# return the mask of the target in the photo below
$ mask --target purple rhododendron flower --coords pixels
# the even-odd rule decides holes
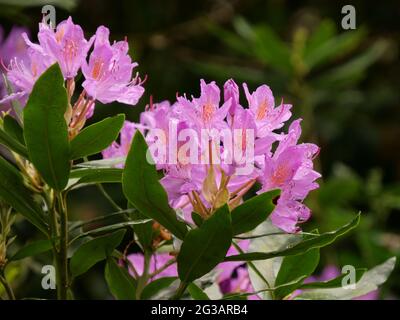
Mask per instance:
[[[194,98],[190,101],[185,97],[178,97],[177,106],[177,111],[180,115],[181,119],[190,122],[198,129],[212,129],[210,128],[222,129],[226,127],[226,122],[224,121],[231,105],[230,99],[220,106],[220,90],[214,81],[208,84],[204,80],[200,80],[201,94],[199,98]]]
[[[27,33],[29,31],[25,28],[16,26],[12,28],[7,37],[5,39],[4,30],[0,25],[0,57],[4,65],[7,65],[12,59],[16,58],[21,61],[26,60],[27,56],[27,46],[22,36],[23,33]]]
[[[6,70],[1,69],[2,73],[3,72],[7,71],[7,67],[13,59],[14,60],[20,61],[25,65],[29,59],[27,49],[28,48],[21,34],[28,32],[25,28],[19,27],[13,27],[7,37],[5,39],[4,30],[0,25],[0,54],[1,68],[6,68]],[[3,77],[0,80],[0,100],[7,95],[6,87],[3,81]],[[0,101],[0,105],[4,104],[8,100]]]
[[[258,129],[258,136],[264,136],[273,130],[281,128],[284,124],[291,116],[290,110],[292,106],[287,104],[282,104],[278,107],[275,107],[275,102],[274,97],[271,90],[267,85],[263,85],[257,88],[251,95],[248,89],[247,84],[243,84],[246,96],[249,106],[249,108],[254,115],[254,119],[257,125]]]
[[[229,79],[224,85],[224,100],[227,101],[231,100],[231,105],[229,109],[229,113],[232,117],[235,113],[237,108],[240,106],[239,101],[239,88],[237,84],[231,79]]]
[[[138,63],[132,63],[130,56],[128,54],[128,45],[127,41],[118,41],[111,45],[109,41],[109,31],[106,27],[102,26],[96,30],[96,39],[94,43],[94,49],[89,58],[89,62],[84,61],[82,69],[85,79],[83,86],[90,97],[103,103],[109,103],[115,101],[131,105],[135,105],[143,94],[145,89],[140,85],[140,79],[136,77],[132,79],[132,72]]]
[[[79,25],[74,24],[70,16],[68,19],[58,24],[56,30],[54,30],[44,23],[40,24],[38,36],[39,43],[46,55],[51,56],[54,60],[58,62],[65,78],[70,79],[75,78],[82,64],[86,59],[89,50],[93,43],[95,37],[93,35],[89,41],[86,40],[82,29]]]
[[[28,57],[27,62],[15,58],[10,61],[9,68],[7,72],[7,77],[14,87],[16,91],[12,94],[4,99],[3,102],[9,101],[15,99],[23,99],[24,102],[31,92],[36,81],[44,71],[54,63],[51,57],[46,56],[42,51],[32,47],[27,49]]]

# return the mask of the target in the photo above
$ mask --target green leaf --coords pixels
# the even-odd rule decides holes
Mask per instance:
[[[330,37],[327,41],[322,42],[319,46],[315,46],[312,50],[306,50],[306,53],[304,59],[306,63],[309,67],[311,69],[329,62],[344,56],[357,47],[366,36],[366,30],[362,28],[352,31],[348,31],[344,32],[339,35],[334,37]]]
[[[193,211],[191,215],[193,221],[197,227],[200,227],[201,226],[203,222],[203,218],[197,213]]]
[[[113,117],[110,117],[89,126],[83,129],[71,142],[71,150],[70,159],[73,160],[98,153],[102,151],[107,148],[110,144],[116,140],[121,129],[124,123],[125,118],[125,114],[120,114]]]
[[[8,148],[12,151],[22,156],[27,159],[28,157],[28,152],[25,146],[23,145],[17,140],[8,134],[2,129],[0,127],[0,144],[1,144]]]
[[[275,281],[275,286],[281,286],[291,282],[298,278],[302,277],[299,282],[286,286],[282,287],[278,289],[274,292],[276,299],[281,299],[291,293],[299,287],[305,278],[306,278],[313,273],[318,265],[320,257],[319,248],[316,248],[299,255],[289,256],[284,257],[282,263]]]
[[[166,228],[179,239],[183,239],[187,232],[186,224],[178,220],[176,213],[169,205],[167,194],[158,180],[158,175],[155,166],[149,163],[150,157],[150,152],[147,160],[148,147],[145,140],[139,130],[135,135],[127,158],[123,175],[123,191],[128,200],[140,211],[145,215],[157,221]]]
[[[119,230],[115,232],[104,236],[103,236],[90,240],[79,247],[75,252],[71,259],[70,264],[70,268],[72,276],[75,277],[84,273],[97,263],[107,258],[107,256],[110,256],[113,250],[119,245],[122,240],[126,230]]]
[[[123,300],[136,300],[136,283],[134,279],[130,275],[128,271],[123,267],[119,266],[113,258],[109,257],[106,264],[105,271],[105,278],[109,288],[111,292],[116,299]]]
[[[74,166],[77,168],[94,168],[92,169],[99,168],[107,168],[114,167],[120,165],[124,165],[126,158],[124,157],[115,157],[117,158],[102,159],[98,160],[94,160],[81,163],[80,163]]]
[[[80,238],[88,236],[92,236],[100,234],[104,234],[104,233],[124,228],[131,226],[143,224],[145,224],[152,220],[149,219],[142,219],[144,220],[127,221],[114,224],[100,227],[91,230],[80,234],[71,241],[72,242]]]
[[[269,252],[254,252],[242,254],[226,257],[224,261],[246,261],[261,260],[270,259],[276,257],[294,255],[304,253],[310,250],[315,248],[319,248],[330,244],[336,240],[339,237],[345,234],[356,227],[358,225],[360,218],[360,213],[350,222],[337,230],[330,232],[324,233],[318,236],[314,236],[295,245],[291,247],[281,250]]]
[[[386,40],[381,40],[376,42],[366,50],[359,55],[350,60],[312,80],[313,84],[316,86],[326,88],[332,88],[332,86],[338,87],[342,87],[350,84],[361,79],[368,67],[374,63],[385,53],[388,48],[389,44]]]
[[[45,71],[36,82],[24,110],[24,135],[30,159],[48,185],[59,191],[63,189],[67,184],[70,170],[68,129],[64,116],[68,103],[67,94],[64,84],[64,80],[59,65],[55,64]]]
[[[194,283],[190,283],[187,289],[191,297],[195,300],[210,300],[210,299],[206,293]]]
[[[233,233],[233,235],[241,234],[252,230],[268,218],[269,214],[274,210],[275,206],[272,201],[280,194],[280,190],[273,190],[256,196],[246,201],[242,204],[234,209],[231,214]]]
[[[280,38],[278,34],[271,28],[267,25],[259,25],[255,29],[254,51],[260,61],[264,62],[266,64],[271,68],[277,70],[286,74],[290,74],[292,71],[292,66],[290,56],[290,51],[288,47]]]
[[[138,238],[139,241],[143,248],[144,249],[152,250],[153,236],[154,232],[153,225],[153,220],[150,220],[149,222],[132,226],[133,229]],[[130,214],[131,219],[136,220],[140,219],[141,220],[148,218],[140,212],[136,211]]]
[[[16,211],[22,215],[46,235],[48,234],[48,230],[47,225],[42,216],[42,212],[39,206],[35,201],[31,192],[23,183],[23,179],[19,172],[10,164],[0,156],[0,198],[13,207]]]
[[[171,286],[178,278],[176,277],[164,277],[155,280],[149,283],[143,290],[141,295],[141,299],[145,300],[149,300],[162,290],[167,288]]]
[[[335,37],[336,30],[335,25],[335,23],[331,20],[326,19],[321,22],[318,26],[316,30],[312,33],[307,42],[305,49],[305,56],[307,56],[327,41]]]
[[[385,282],[390,275],[394,268],[396,263],[396,257],[392,257],[383,263],[364,273],[359,281],[356,283],[355,288],[344,287],[321,289],[313,289],[304,291],[303,293],[296,297],[296,299],[330,300],[348,300],[362,296],[378,289],[379,286]]]
[[[204,221],[201,227],[189,231],[184,239],[177,259],[178,265],[178,271],[179,277],[183,283],[189,283],[211,271],[217,265],[222,262],[231,244],[232,236],[232,231],[230,213],[226,204],[217,210],[211,217]]]
[[[248,50],[248,47],[243,45],[243,38],[237,34],[233,32],[226,30],[222,28],[217,24],[213,23],[208,23],[207,26],[208,31],[212,34],[219,38],[225,45],[231,49],[232,49],[237,52],[247,56],[251,56],[253,52],[250,50]]]
[[[34,256],[38,254],[46,252],[52,249],[52,242],[49,240],[40,240],[29,243],[18,251],[8,260],[13,261],[14,261],[23,259],[27,257]]]
[[[109,213],[105,215],[97,216],[94,218],[88,220],[82,221],[74,221],[70,223],[69,228],[69,232],[79,229],[92,224],[96,224],[103,223],[104,225],[104,221],[113,218],[119,218],[125,220],[127,219],[127,215],[130,213],[135,211],[135,209],[127,209],[125,210],[117,211]]]
[[[5,132],[14,139],[22,145],[25,146],[25,141],[23,135],[23,130],[22,128],[16,119],[11,116],[7,114],[7,115],[4,116],[3,121],[3,127]]]
[[[317,282],[305,283],[300,286],[299,289],[319,289],[336,288],[341,286],[342,284],[343,279],[349,274],[345,273],[333,279],[325,281],[319,282]],[[356,275],[356,283],[360,280],[362,276],[367,270],[366,268],[357,268],[359,269],[355,269]]]
[[[118,168],[84,168],[80,169],[76,169],[71,171],[70,176],[70,181],[72,180],[74,184],[82,184],[105,183],[121,183],[123,170]]]

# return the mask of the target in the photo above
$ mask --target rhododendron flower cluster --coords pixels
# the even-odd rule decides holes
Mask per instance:
[[[103,152],[104,158],[119,157],[127,154],[129,141],[135,128],[144,132],[157,167],[165,172],[161,182],[168,194],[170,203],[175,209],[183,210],[188,221],[193,210],[206,218],[214,209],[227,202],[232,209],[240,204],[245,194],[258,182],[261,186],[257,193],[278,189],[282,192],[276,201],[277,205],[271,217],[273,223],[286,232],[296,232],[300,230],[298,224],[308,220],[311,212],[303,203],[308,193],[318,187],[316,181],[321,175],[313,169],[313,160],[320,150],[316,145],[309,143],[299,143],[301,132],[300,119],[293,121],[290,125],[287,133],[278,131],[291,116],[291,105],[282,103],[275,105],[275,99],[270,88],[266,85],[262,85],[252,92],[243,84],[247,104],[242,106],[240,102],[239,87],[232,79],[225,82],[222,100],[220,90],[215,82],[207,83],[201,79],[201,92],[199,97],[178,96],[177,101],[172,104],[166,101],[148,106],[138,124],[127,122],[122,130],[120,143],[115,143]],[[204,132],[209,134],[204,142]],[[214,138],[223,136],[220,140]],[[205,159],[211,161],[201,162]]]
[[[359,214],[339,229],[321,234],[301,232],[301,224],[310,218],[312,211],[303,203],[311,191],[317,188],[320,175],[313,167],[320,148],[314,144],[301,141],[301,119],[292,119],[292,106],[275,97],[269,87],[264,84],[254,89],[230,79],[221,87],[215,82],[200,81],[200,95],[177,95],[175,101],[149,102],[137,123],[128,121],[122,113],[85,126],[86,120],[93,115],[96,102],[106,104],[113,102],[135,105],[144,93],[143,82],[133,71],[138,65],[130,58],[127,40],[110,42],[110,30],[103,26],[98,27],[94,35],[87,37],[81,27],[69,18],[54,27],[40,22],[36,43],[21,29],[14,29],[4,42],[0,31],[0,53],[9,91],[0,103],[4,107],[13,109],[12,113],[2,112],[0,119],[0,143],[8,158],[0,156],[0,279],[9,299],[15,298],[12,286],[8,284],[7,262],[50,251],[55,268],[57,296],[62,301],[73,297],[73,283],[97,263],[104,260],[104,277],[111,295],[118,299],[146,299],[156,297],[178,299],[185,297],[218,299],[222,298],[277,299],[354,298],[374,291],[386,280],[396,263],[395,256],[366,273],[363,269],[354,270],[359,278],[358,289],[340,288],[341,275],[332,281],[322,282],[327,276],[311,277],[318,265],[320,257],[319,250],[356,227],[361,219]],[[69,213],[69,194],[94,184],[115,211],[91,219]],[[16,241],[13,256],[9,256],[8,246],[14,239],[15,214],[31,223],[44,238],[36,242]],[[121,190],[120,199],[116,202],[103,186],[113,182]],[[328,278],[338,276],[335,268]],[[104,159],[92,159],[102,153]]]
[[[13,55],[9,61],[4,59],[7,77],[14,89],[14,93],[2,99],[0,105],[10,100],[21,99],[25,103],[37,79],[54,63],[58,63],[65,79],[71,104],[69,112],[66,117],[70,127],[70,136],[74,137],[84,125],[86,119],[92,116],[96,99],[105,104],[116,101],[134,106],[145,91],[137,74],[132,78],[132,73],[137,64],[133,62],[128,54],[129,47],[127,40],[110,43],[108,27],[100,26],[92,37],[86,39],[82,28],[73,22],[71,16],[67,19],[58,24],[54,31],[47,23],[39,23],[39,31],[37,36],[39,43],[33,43],[25,32],[21,34],[23,42],[18,45],[27,47],[25,55]],[[75,90],[75,79],[81,70],[84,76],[83,89],[73,105],[72,100]]]

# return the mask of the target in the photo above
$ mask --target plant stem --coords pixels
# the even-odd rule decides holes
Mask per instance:
[[[1,283],[4,287],[6,292],[9,299],[10,300],[16,300],[15,297],[14,293],[11,287],[6,278],[4,273],[4,269],[0,269],[0,281]]]
[[[188,283],[184,282],[181,282],[175,294],[170,300],[177,300],[181,299],[181,298],[186,290],[188,286]]]
[[[57,196],[58,205],[58,209],[60,214],[60,242],[58,256],[58,262],[59,268],[58,272],[59,274],[57,286],[58,288],[58,300],[67,300],[67,295],[69,283],[68,270],[68,259],[67,255],[68,247],[68,218],[65,198],[62,193],[58,193]]]
[[[150,279],[161,273],[161,272],[165,270],[170,266],[176,262],[178,260],[175,258],[173,258],[168,261],[167,261],[165,265],[164,265],[160,268],[156,270],[151,274],[149,276]]]
[[[61,262],[59,257],[60,253],[60,247],[59,243],[60,239],[59,233],[60,234],[58,218],[58,213],[56,207],[56,200],[55,195],[53,190],[45,190],[43,193],[43,198],[46,204],[49,217],[50,235],[50,239],[52,243],[52,249],[54,265],[56,270],[57,296],[58,299],[61,299],[62,293],[61,294],[62,289],[61,280],[61,268],[62,270]]]
[[[112,206],[112,207],[118,211],[123,211],[123,209],[119,206],[116,203],[111,197],[105,190],[103,186],[100,184],[96,184],[97,187],[103,195],[109,202]]]
[[[139,301],[144,288],[146,284],[149,277],[149,270],[152,253],[147,250],[145,250],[144,255],[144,265],[143,274],[139,277],[136,292],[136,297]]]

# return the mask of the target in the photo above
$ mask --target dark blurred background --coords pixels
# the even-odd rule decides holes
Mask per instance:
[[[14,24],[29,27],[32,35],[36,34],[43,4],[53,3],[57,8],[57,22],[71,15],[74,21],[82,26],[89,38],[100,24],[110,28],[113,40],[128,39],[133,60],[138,61],[141,76],[147,75],[146,93],[137,106],[110,105],[98,106],[92,121],[97,121],[107,115],[125,111],[130,120],[136,120],[152,95],[154,101],[174,100],[177,92],[199,95],[199,79],[216,80],[221,87],[228,78],[247,83],[252,90],[264,82],[270,86],[277,100],[293,104],[295,116],[303,118],[303,141],[312,141],[321,146],[321,152],[316,165],[323,175],[320,189],[312,194],[307,203],[313,210],[313,219],[303,227],[308,230],[318,227],[321,232],[333,229],[348,221],[357,212],[362,211],[362,223],[352,235],[322,250],[321,270],[325,264],[343,265],[352,264],[358,267],[371,267],[400,252],[400,107],[399,74],[400,5],[398,1],[309,1],[257,0],[181,1],[177,0],[123,1],[52,1],[0,0],[0,24],[8,31]],[[96,188],[86,188],[72,194],[69,203],[73,218],[81,220],[113,211]],[[15,281],[20,283],[16,295],[45,296],[40,287],[39,263],[31,260],[15,266]],[[73,284],[77,298],[106,298],[110,297],[102,276],[104,268],[101,264]],[[400,294],[400,272],[398,267],[380,292],[380,297],[385,299],[398,298]],[[352,4],[356,10],[356,30],[342,30],[342,6]],[[123,206],[125,201],[118,186],[106,185],[106,190]],[[16,225],[27,237],[16,240],[22,245],[33,233],[27,224],[21,223]]]

